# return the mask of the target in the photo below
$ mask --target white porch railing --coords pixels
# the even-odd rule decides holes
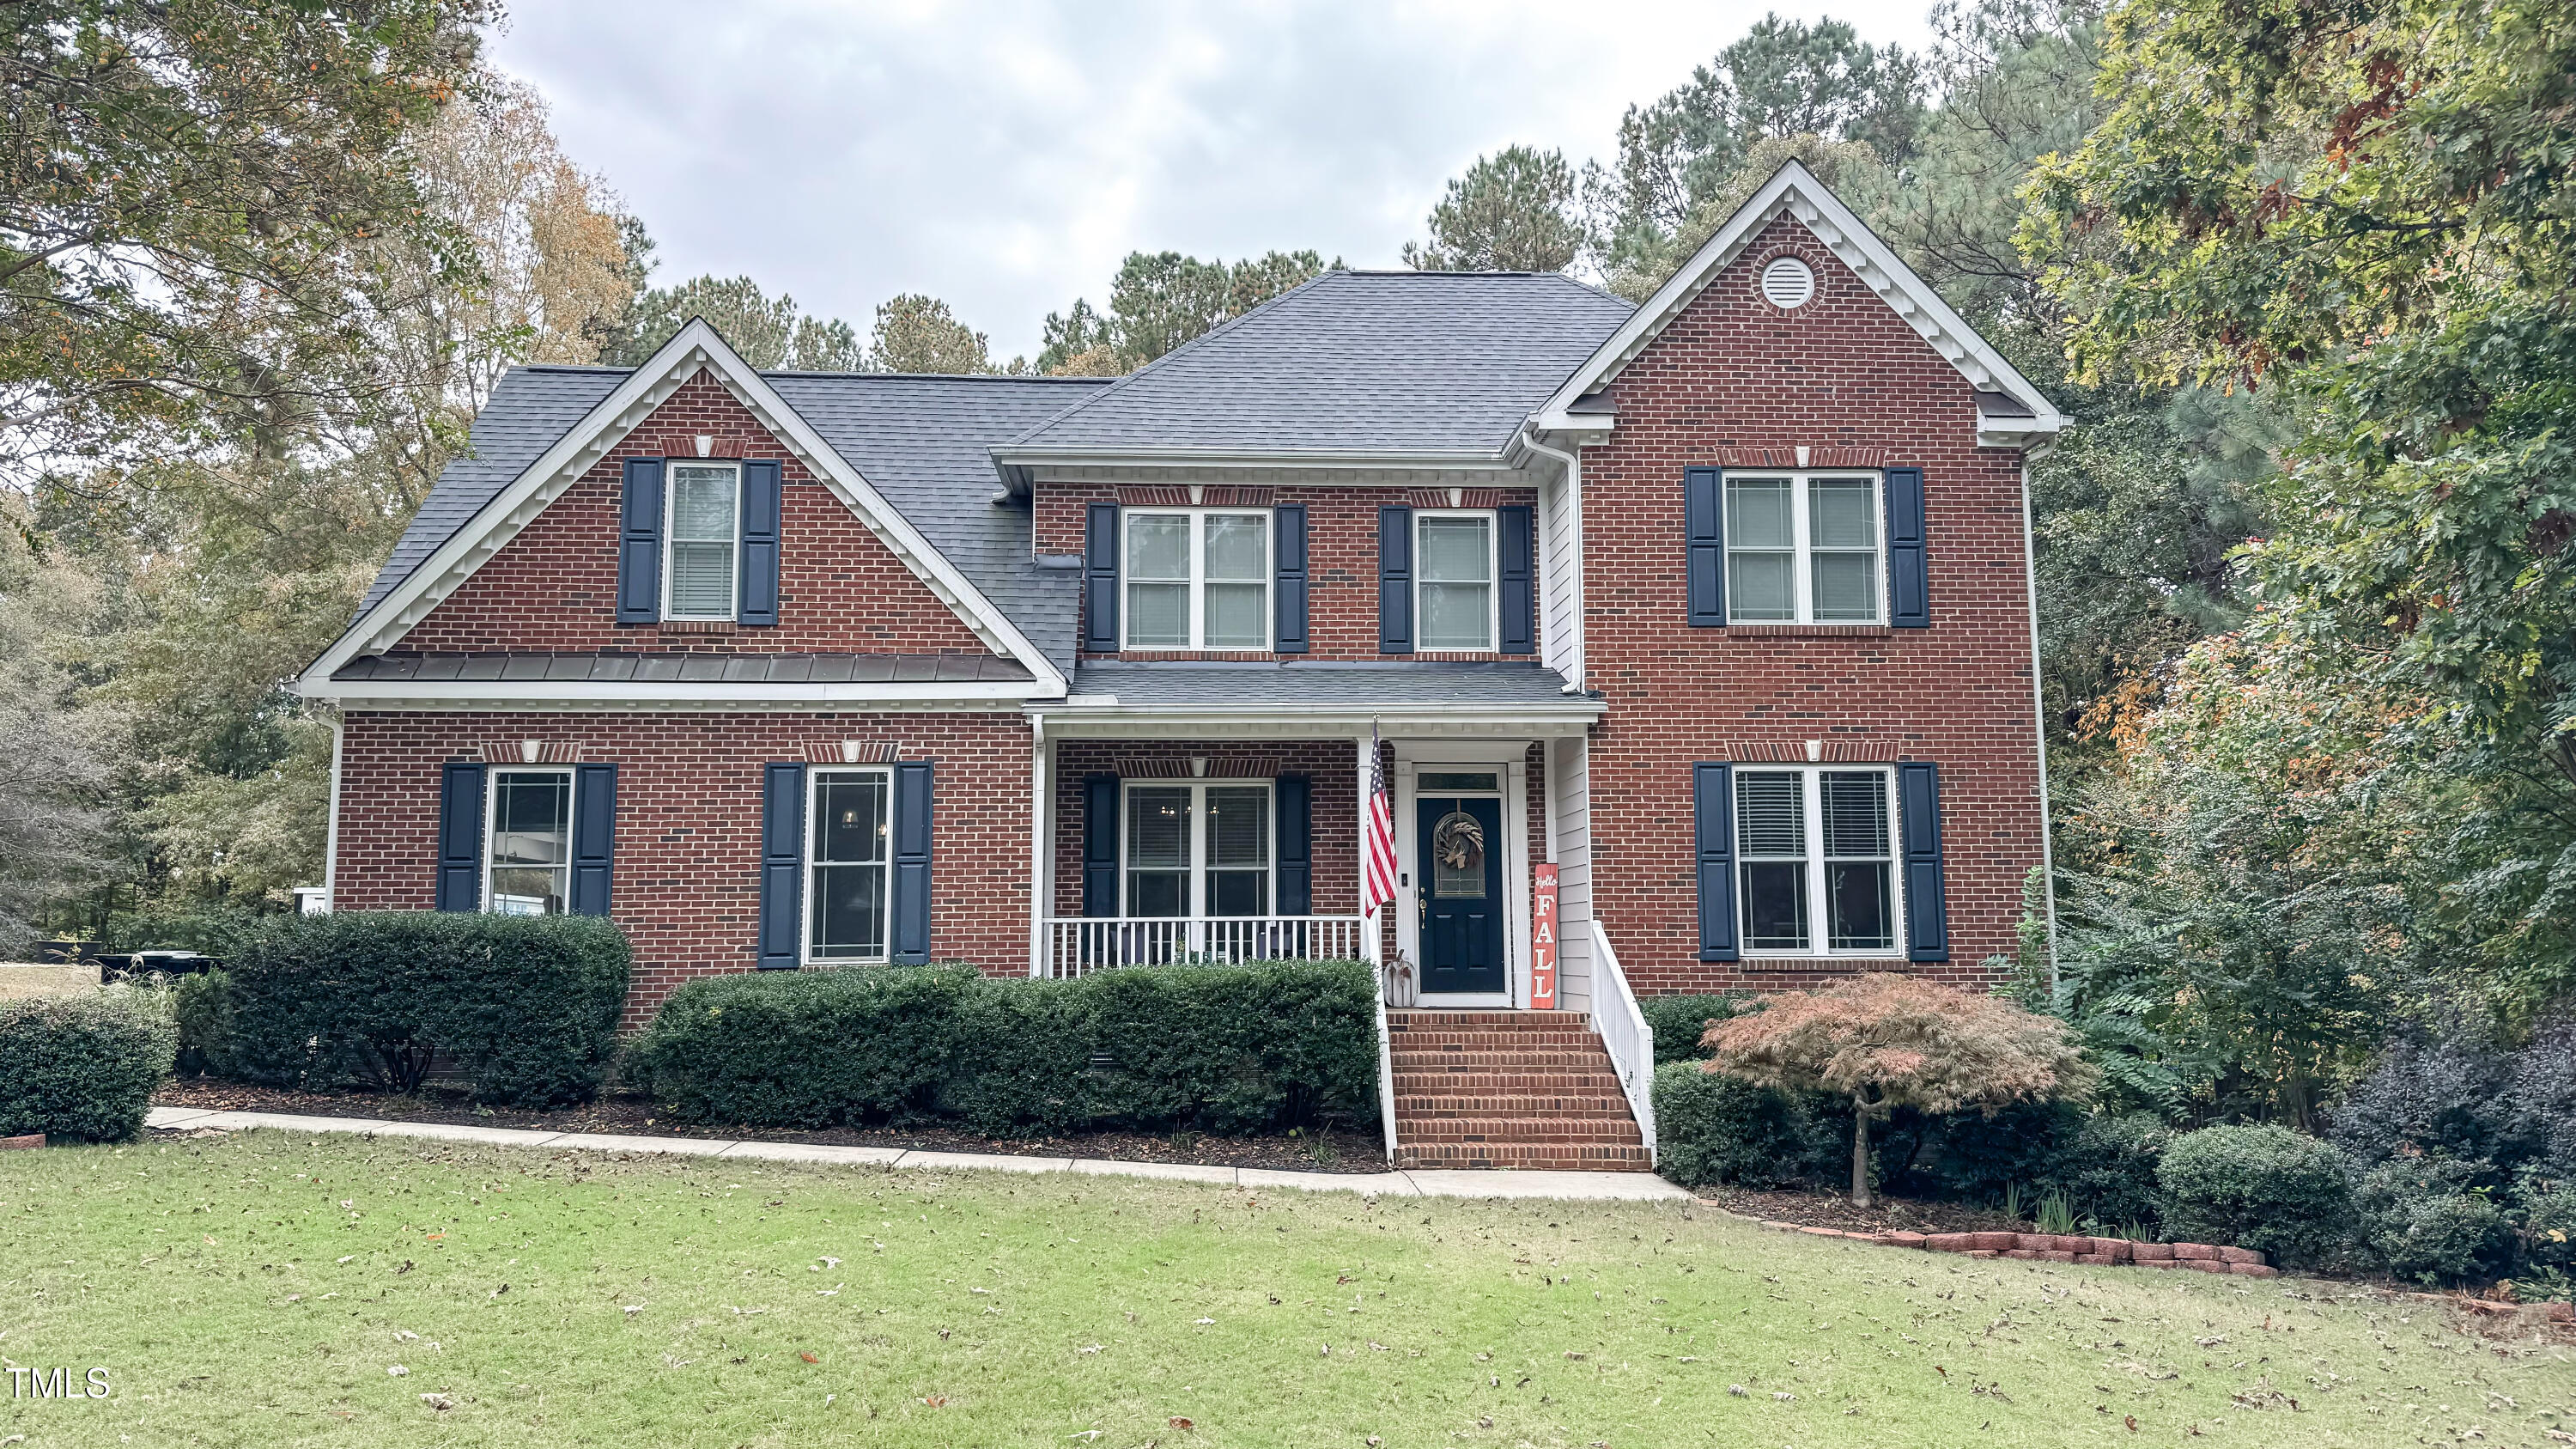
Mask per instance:
[[[1614,1065],[1652,1163],[1657,1160],[1657,1134],[1652,1097],[1654,1070],[1653,1034],[1626,979],[1604,928],[1596,917],[1590,922],[1596,953],[1591,1021]]]
[[[1054,917],[1045,921],[1042,975],[1062,980],[1116,967],[1192,963],[1232,964],[1271,959],[1351,959],[1361,954],[1361,919],[1355,916],[1266,916],[1235,918]]]

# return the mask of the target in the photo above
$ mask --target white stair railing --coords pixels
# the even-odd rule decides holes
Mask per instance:
[[[1652,1031],[1623,973],[1605,929],[1596,917],[1589,923],[1596,951],[1591,1022],[1612,1061],[1645,1146],[1650,1153],[1650,1164],[1656,1161],[1657,1135],[1652,1096],[1655,1065]]]

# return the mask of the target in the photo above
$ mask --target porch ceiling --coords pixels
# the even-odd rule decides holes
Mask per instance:
[[[1045,714],[1047,734],[1068,737],[1340,737],[1373,725],[1386,734],[1529,738],[1580,733],[1607,710],[1603,700],[1567,692],[1563,676],[1538,663],[1325,661],[1273,663],[1099,661],[1079,664],[1066,699],[1031,707]]]

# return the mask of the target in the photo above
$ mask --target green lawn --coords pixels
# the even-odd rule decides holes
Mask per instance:
[[[2437,1308],[2318,1285],[1985,1262],[1791,1237],[1677,1204],[1488,1203],[1235,1190],[1085,1177],[904,1173],[665,1158],[633,1159],[263,1133],[0,1157],[0,1367],[107,1369],[108,1399],[0,1398],[0,1445],[495,1445],[1347,1445],[1798,1446],[2168,1444],[2196,1432],[2224,1445],[2475,1443],[2542,1445],[2576,1397],[2570,1351],[2461,1336]]]

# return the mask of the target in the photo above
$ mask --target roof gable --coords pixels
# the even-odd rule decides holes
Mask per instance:
[[[1979,394],[1981,415],[1994,426],[1980,431],[2004,446],[2059,432],[2067,422],[2040,391],[2007,362],[1810,171],[1794,159],[1786,163],[1538,408],[1529,425],[1540,431],[1599,429],[1606,420],[1586,400],[1613,381],[1751,244],[1770,220],[1785,216],[1801,225],[1849,268],[1962,375]]]
[[[713,377],[871,529],[994,653],[1017,659],[1038,678],[1037,694],[1062,690],[1065,672],[947,558],[709,325],[697,318],[643,365],[624,374],[583,369],[572,376],[610,382],[570,426],[529,458],[535,438],[592,386],[533,388],[514,400],[509,422],[475,428],[478,445],[490,433],[495,456],[479,456],[461,471],[452,467],[431,498],[442,502],[441,517],[415,520],[349,629],[303,675],[307,687],[324,688],[333,673],[357,654],[387,649],[684,383],[702,371]],[[508,481],[468,506],[474,492],[489,486],[516,463]],[[517,402],[538,404],[521,413]]]

